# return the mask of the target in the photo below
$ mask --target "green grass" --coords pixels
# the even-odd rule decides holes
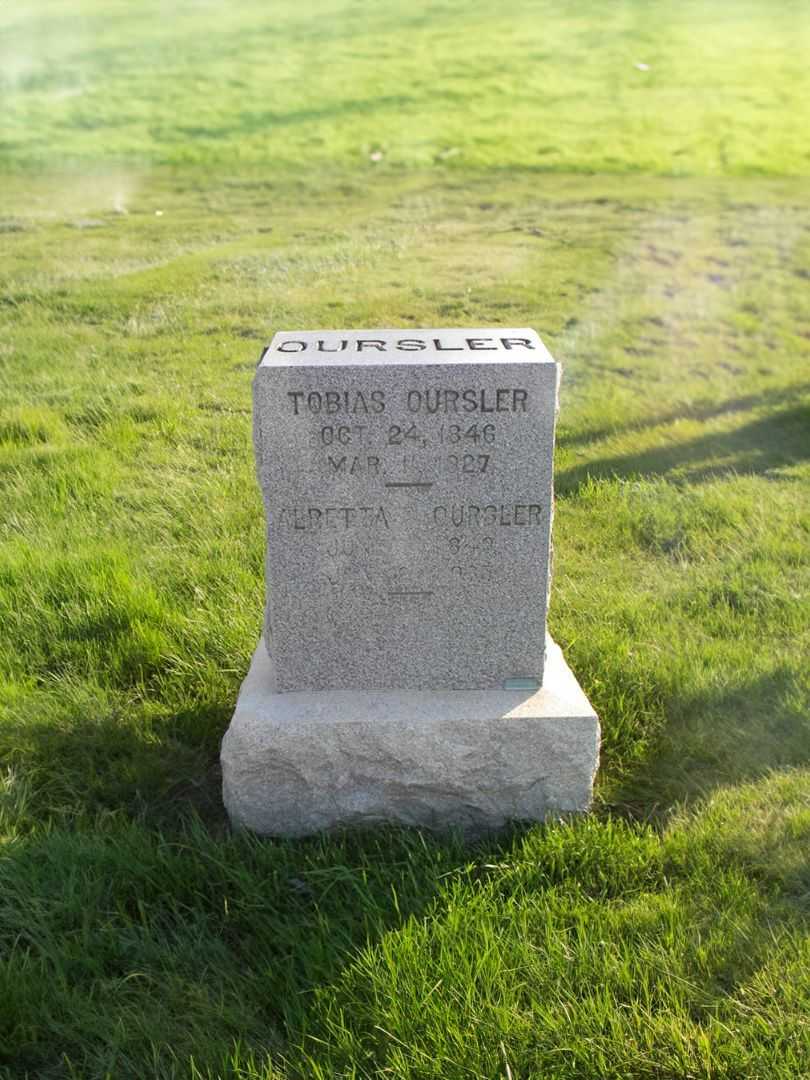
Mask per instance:
[[[229,5],[203,0],[174,3],[83,0],[39,0],[33,5],[7,5],[0,17],[5,98],[0,130],[0,157],[27,166],[69,161],[84,165],[111,158],[154,164],[216,163],[232,169],[252,161],[277,168],[368,164],[370,153],[382,152],[384,164],[581,171],[806,175],[810,166],[808,130],[810,12],[803,0],[611,0],[504,0],[496,5],[479,0],[354,3],[350,0],[312,0],[306,6],[250,0]]]
[[[810,200],[807,196],[807,15],[802,4],[369,5],[216,7],[39,3],[0,14],[5,84],[0,137],[0,767],[0,1078],[509,1079],[810,1078]],[[481,325],[534,325],[565,366],[556,464],[555,569],[550,626],[602,717],[604,740],[595,814],[470,843],[393,829],[285,843],[229,833],[219,796],[218,747],[261,625],[263,524],[250,447],[250,379],[262,344],[277,327]]]

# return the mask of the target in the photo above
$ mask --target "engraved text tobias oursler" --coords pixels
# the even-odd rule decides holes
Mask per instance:
[[[396,405],[411,414],[510,413],[527,412],[528,390],[516,388],[469,388],[460,390],[448,388],[415,388],[406,391]],[[294,415],[367,415],[384,413],[387,409],[386,392],[382,390],[361,391],[357,390],[287,391]]]

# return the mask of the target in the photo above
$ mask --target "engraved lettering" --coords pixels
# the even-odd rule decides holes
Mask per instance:
[[[278,512],[278,527],[286,529],[311,532],[334,531],[345,531],[357,526],[368,529],[377,528],[389,529],[391,526],[384,506],[328,506],[326,507],[283,507]]]
[[[534,349],[535,347],[534,343],[532,343],[530,339],[518,338],[500,338],[501,342],[507,350],[511,350],[513,346],[521,346],[530,349]]]
[[[489,504],[483,507],[476,504],[435,505],[430,512],[434,525],[441,526],[451,525],[456,528],[469,527],[486,527],[499,526],[504,527],[541,525],[542,507],[538,504]]]
[[[335,475],[341,474],[356,475],[368,472],[374,475],[378,475],[380,470],[380,457],[371,455],[366,457],[354,456],[350,459],[347,455],[335,459],[331,454],[328,458],[329,464]]]
[[[380,414],[386,410],[385,391],[379,390],[364,393],[363,391],[312,390],[307,393],[300,391],[286,392],[292,402],[294,415],[300,415],[304,410],[304,402],[310,414],[317,415],[322,412],[329,415],[348,414],[355,415]],[[358,431],[363,429],[355,427]]]
[[[471,413],[518,412],[526,412],[529,392],[523,389],[501,388],[496,390],[468,388],[461,391],[450,388],[409,389],[405,398],[405,406],[411,413],[424,412],[430,415],[438,413],[455,414],[459,412]]]

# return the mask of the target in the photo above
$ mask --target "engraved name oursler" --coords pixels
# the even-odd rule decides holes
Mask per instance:
[[[312,351],[321,352],[357,352],[369,351],[384,352],[391,351],[416,352],[429,350],[438,353],[447,352],[511,350],[515,348],[533,349],[537,347],[537,339],[529,337],[466,337],[450,331],[450,336],[436,336],[422,335],[415,337],[395,337],[390,333],[383,337],[365,337],[357,333],[342,337],[336,334],[324,337],[311,334],[298,338],[287,335],[279,335],[277,340],[266,350],[287,353]]]
[[[255,431],[258,471],[268,516],[266,637],[275,662],[280,691],[305,684],[311,688],[492,688],[514,677],[542,678],[549,559],[552,459],[558,370],[535,333],[529,330],[349,331],[277,334],[264,353],[255,377]],[[274,641],[273,626],[282,623],[295,629]]]

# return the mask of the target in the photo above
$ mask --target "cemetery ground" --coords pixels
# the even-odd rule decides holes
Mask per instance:
[[[367,20],[342,2],[318,5],[317,21],[282,3],[274,31],[262,30],[263,5],[246,3],[218,39],[213,6],[190,6],[168,20],[123,10],[109,23],[93,0],[77,43],[49,5],[44,61],[25,46],[35,16],[13,14],[10,56],[20,68],[4,113],[0,274],[0,1077],[262,1078],[779,1078],[810,1077],[810,209],[800,132],[806,112],[805,18],[795,4],[618,4],[607,27],[592,4],[566,9],[448,3],[430,14],[383,2]],[[387,829],[287,842],[231,833],[221,811],[217,750],[262,623],[263,518],[250,445],[250,380],[262,346],[276,328],[533,325],[564,367],[557,449],[551,630],[600,715],[604,741],[594,814],[475,841]],[[330,43],[341,74],[295,82],[302,59]],[[488,62],[535,52],[531,70]],[[275,65],[263,63],[277,33],[286,44]],[[443,71],[418,78],[425,54]]]
[[[594,1076],[801,1076],[807,1071],[810,998],[808,915],[810,816],[807,581],[810,558],[809,212],[794,183],[590,178],[370,176],[329,189],[188,173],[149,176],[128,214],[115,213],[102,186],[88,225],[86,194],[19,183],[15,204],[37,209],[8,218],[3,356],[3,759],[3,1047],[9,1075],[188,1075],[263,1076],[507,1076]],[[261,625],[263,521],[250,450],[250,380],[260,348],[274,326],[504,324],[532,323],[565,365],[556,465],[555,572],[550,625],[602,717],[605,745],[594,818],[524,830],[474,846],[395,831],[290,844],[230,835],[220,810],[216,751]]]

